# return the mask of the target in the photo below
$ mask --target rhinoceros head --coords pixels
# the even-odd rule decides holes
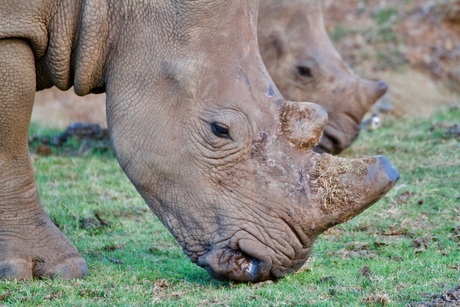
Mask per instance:
[[[184,1],[178,9],[189,13],[178,17],[167,8],[157,14],[170,14],[162,32],[148,31],[148,19],[142,27],[130,24],[123,25],[126,29],[135,28],[129,35],[120,36],[118,46],[129,46],[129,53],[122,49],[113,50],[107,83],[108,124],[120,164],[150,207],[172,233],[192,261],[203,267],[215,278],[242,281],[258,281],[277,278],[296,270],[306,261],[315,238],[323,231],[360,213],[387,192],[397,180],[398,174],[384,157],[348,160],[317,154],[311,150],[319,141],[327,121],[327,112],[317,104],[285,101],[271,80],[260,57],[256,36],[257,5],[248,1]]]
[[[332,44],[325,30],[320,0],[296,0],[288,1],[266,0],[260,2],[258,34],[262,57],[267,68],[275,83],[284,97],[294,101],[313,101],[324,107],[329,115],[329,120],[323,136],[316,150],[336,154],[349,147],[359,134],[361,120],[371,107],[387,90],[387,83],[366,80],[362,79],[353,72],[342,59]]]

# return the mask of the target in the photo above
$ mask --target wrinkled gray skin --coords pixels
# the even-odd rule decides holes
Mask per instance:
[[[342,59],[330,40],[324,25],[321,0],[291,0],[287,1],[273,0],[261,0],[259,8],[258,33],[259,45],[263,61],[280,92],[286,99],[294,101],[311,101],[319,104],[327,110],[329,116],[329,120],[323,136],[315,150],[319,152],[326,152],[337,154],[349,147],[358,136],[362,119],[372,106],[387,90],[387,85],[382,81],[378,82],[362,79],[354,73]]]
[[[242,281],[258,281],[280,277],[296,270],[306,261],[315,238],[323,231],[360,213],[386,193],[396,182],[398,174],[384,156],[350,161],[314,153],[311,149],[319,140],[327,120],[326,112],[318,104],[286,102],[272,82],[260,58],[256,37],[257,2],[240,0],[188,1],[141,1],[99,0],[82,2],[70,0],[24,1],[0,0],[0,278],[60,277],[66,279],[79,278],[88,274],[86,263],[69,241],[55,226],[40,206],[27,146],[27,134],[35,91],[53,86],[65,90],[74,85],[77,94],[106,91],[108,126],[120,165],[152,210],[173,234],[191,260],[206,269],[215,278]]]

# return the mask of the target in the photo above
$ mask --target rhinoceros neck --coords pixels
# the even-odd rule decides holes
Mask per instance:
[[[105,82],[104,78],[105,72],[105,67],[108,44],[109,28],[108,5],[106,0],[93,0],[89,1],[84,1],[81,11],[76,43],[77,50],[74,65],[75,71],[74,84],[75,92],[80,95],[84,95],[93,92],[103,92],[105,87]]]
[[[81,95],[103,92],[105,87],[104,77],[107,46],[108,30],[107,5],[106,0],[61,0],[55,2],[54,8],[47,27],[48,44],[45,54],[37,60],[37,90],[54,86],[67,91],[73,84],[76,94]]]

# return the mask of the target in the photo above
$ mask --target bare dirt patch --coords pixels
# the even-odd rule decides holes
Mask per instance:
[[[456,287],[456,288],[444,291],[442,294],[436,294],[431,296],[429,302],[417,303],[409,305],[411,306],[423,307],[452,306],[460,306],[460,285]]]
[[[441,105],[452,105],[458,103],[460,90],[460,0],[416,0],[408,1],[392,0],[378,1],[348,0],[340,1],[325,0],[325,16],[327,29],[344,59],[362,75],[372,78],[380,78],[389,84],[389,91],[378,104],[388,111],[388,104],[392,114],[400,116],[428,117]]]
[[[32,116],[32,121],[38,122],[44,126],[51,128],[59,128],[64,129],[74,122],[95,123],[100,125],[106,128],[105,103],[105,94],[93,95],[93,94],[82,97],[77,96],[73,91],[73,88],[67,91],[61,91],[56,88],[50,88],[36,93],[35,101]]]

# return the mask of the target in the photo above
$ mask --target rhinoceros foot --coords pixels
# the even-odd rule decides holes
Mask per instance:
[[[31,223],[26,224],[17,222],[15,226],[6,226],[4,222],[0,227],[0,270],[0,279],[20,279],[45,278],[53,278],[58,276],[63,279],[70,279],[81,278],[88,275],[88,269],[85,261],[70,242],[49,219],[44,213],[43,213]]]

